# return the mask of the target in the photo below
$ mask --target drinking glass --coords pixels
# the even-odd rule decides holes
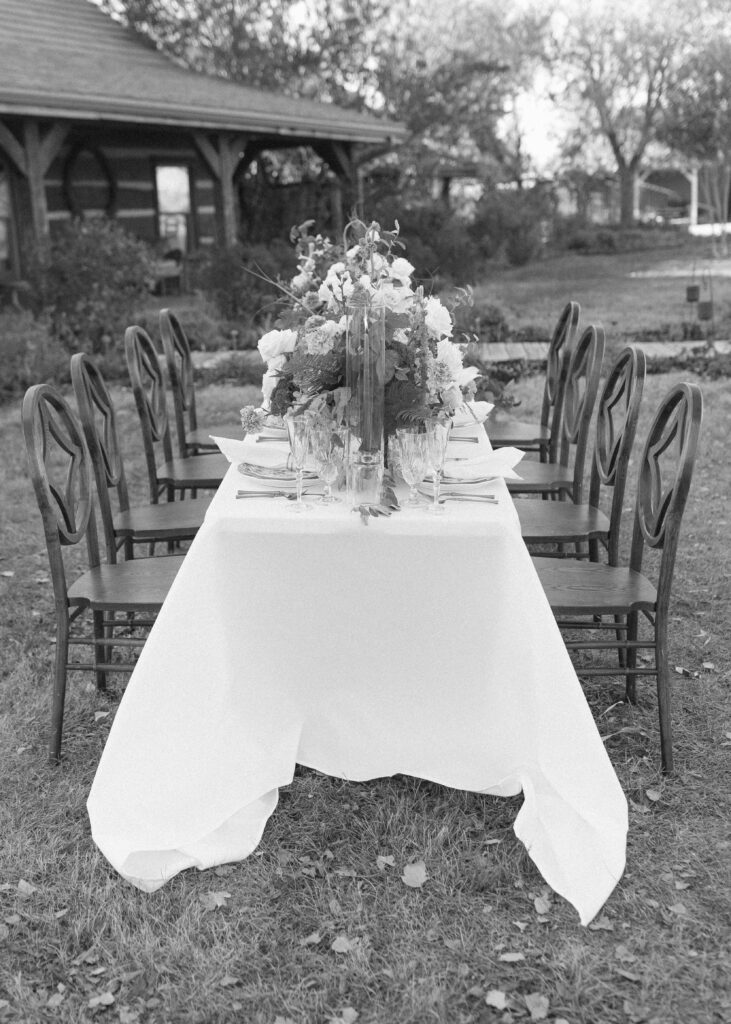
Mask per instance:
[[[343,440],[338,430],[330,423],[319,423],[311,428],[310,437],[312,453],[316,463],[318,474],[323,481],[325,488],[323,495],[317,503],[322,504],[337,503],[341,500],[332,493],[332,486],[337,478],[343,463],[344,453]]]
[[[399,469],[404,480],[410,488],[409,496],[403,507],[412,508],[422,507],[426,504],[418,493],[418,486],[423,482],[428,466],[427,435],[422,428],[415,427],[397,429],[396,435],[399,451]]]
[[[435,419],[427,422],[426,436],[427,440],[428,462],[433,474],[433,487],[434,501],[428,510],[436,514],[443,514],[445,510],[444,505],[440,503],[440,497],[441,479],[451,427],[451,419],[445,422]]]
[[[285,416],[285,421],[292,458],[296,473],[296,501],[292,506],[294,512],[300,513],[308,510],[309,506],[302,501],[302,491],[305,461],[308,453],[310,429],[309,419],[305,415],[299,414]]]

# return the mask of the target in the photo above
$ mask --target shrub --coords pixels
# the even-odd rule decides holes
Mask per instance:
[[[7,310],[0,313],[0,396],[4,399],[22,392],[33,384],[49,381],[66,381],[69,376],[69,355],[52,335],[48,320],[44,317],[36,319],[30,311]]]
[[[296,272],[296,254],[293,246],[280,240],[275,240],[268,244],[238,245],[229,248],[216,246],[201,251],[190,262],[190,285],[202,294],[228,326],[228,331],[237,330],[245,347],[255,345],[262,329],[273,317],[282,294],[275,282],[281,279],[286,282]]]
[[[476,303],[470,306],[462,305],[457,308],[454,313],[455,326],[458,331],[474,338],[479,342],[505,342],[509,334],[509,326],[506,318],[500,307],[488,303],[482,304]]]
[[[34,249],[29,275],[35,313],[47,315],[52,335],[69,353],[82,350],[92,354],[106,354],[121,342],[124,330],[133,320],[135,311],[148,297],[153,274],[151,251],[147,245],[129,234],[114,221],[102,218],[88,220],[76,220],[63,225],[46,250]]]
[[[446,278],[458,284],[474,283],[483,257],[469,232],[466,224],[439,201],[430,201],[404,207],[398,199],[390,198],[379,203],[368,214],[368,219],[375,219],[385,228],[389,229],[398,221],[400,240],[405,244],[405,255],[415,268],[415,280],[441,283],[440,279]]]
[[[550,215],[550,201],[547,195],[538,189],[524,190],[500,190],[493,189],[485,192],[476,207],[469,231],[481,254],[489,259],[503,254],[511,266],[523,266],[542,251],[546,220]]]

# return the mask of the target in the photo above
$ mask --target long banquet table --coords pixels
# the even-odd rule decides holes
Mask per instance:
[[[521,537],[516,511],[502,479],[489,484],[499,504],[450,502],[443,517],[407,510],[364,523],[343,504],[296,515],[285,498],[235,500],[246,479],[231,464],[151,632],[119,707],[87,801],[94,841],[119,873],[142,890],[154,891],[182,869],[208,867],[245,858],[255,850],[277,802],[278,788],[291,782],[296,763],[351,781],[405,773],[456,788],[506,797],[524,793],[513,828],[548,884],[573,904],[585,925],[595,916],[624,872],[628,807]],[[476,427],[480,452],[490,450],[483,428]]]

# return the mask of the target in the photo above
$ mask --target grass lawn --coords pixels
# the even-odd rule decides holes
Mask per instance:
[[[731,278],[728,274],[728,261],[714,263],[703,259],[704,251],[696,245],[678,250],[658,250],[616,255],[582,255],[569,253],[540,260],[526,268],[498,269],[475,289],[475,300],[499,305],[512,328],[531,325],[552,329],[559,310],[567,300],[580,302],[583,322],[602,323],[610,346],[620,347],[625,336],[666,326],[669,339],[683,340],[682,325],[696,320],[695,307],[686,302],[686,286],[692,282],[695,262],[696,284],[702,284],[701,272],[707,267],[712,277],[710,284],[704,279],[702,298],[708,298],[712,292],[715,308],[715,337],[728,339],[731,335]]]
[[[729,821],[731,555],[728,542],[731,477],[728,454],[731,393],[726,381],[703,383],[706,410],[699,458],[684,525],[675,577],[671,638],[675,680],[675,778],[660,777],[656,703],[650,682],[639,681],[640,706],[624,707],[620,679],[586,683],[585,693],[631,806],[627,872],[591,927],[582,929],[572,908],[549,891],[511,829],[521,800],[483,797],[400,776],[354,785],[301,769],[285,789],[254,856],[241,863],[201,873],[187,870],[154,895],[141,894],[118,877],[92,843],[84,803],[121,694],[97,694],[88,677],[74,677],[68,695],[63,764],[48,766],[45,751],[52,666],[53,607],[41,524],[24,466],[17,403],[0,408],[3,509],[0,554],[0,1022],[57,1022],[311,1024],[360,1021],[364,1024],[485,1024],[546,1019],[574,1024],[709,1024],[731,1020],[731,847]],[[115,389],[129,471],[139,499],[145,487],[130,391]],[[254,396],[241,389],[209,386],[200,393],[201,418],[236,421],[238,407]],[[680,373],[648,377],[641,435],[658,400]],[[418,890],[401,882],[402,867],[415,857],[425,860],[429,880]],[[526,414],[538,404],[540,381],[519,384]]]

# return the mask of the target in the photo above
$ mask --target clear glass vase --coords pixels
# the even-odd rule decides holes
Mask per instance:
[[[349,394],[346,418],[347,430],[347,479],[348,501],[354,509],[363,504],[376,504],[380,502],[383,471],[384,445],[385,327],[385,306],[379,294],[370,295],[364,290],[357,289],[348,304],[346,311],[346,385]]]

